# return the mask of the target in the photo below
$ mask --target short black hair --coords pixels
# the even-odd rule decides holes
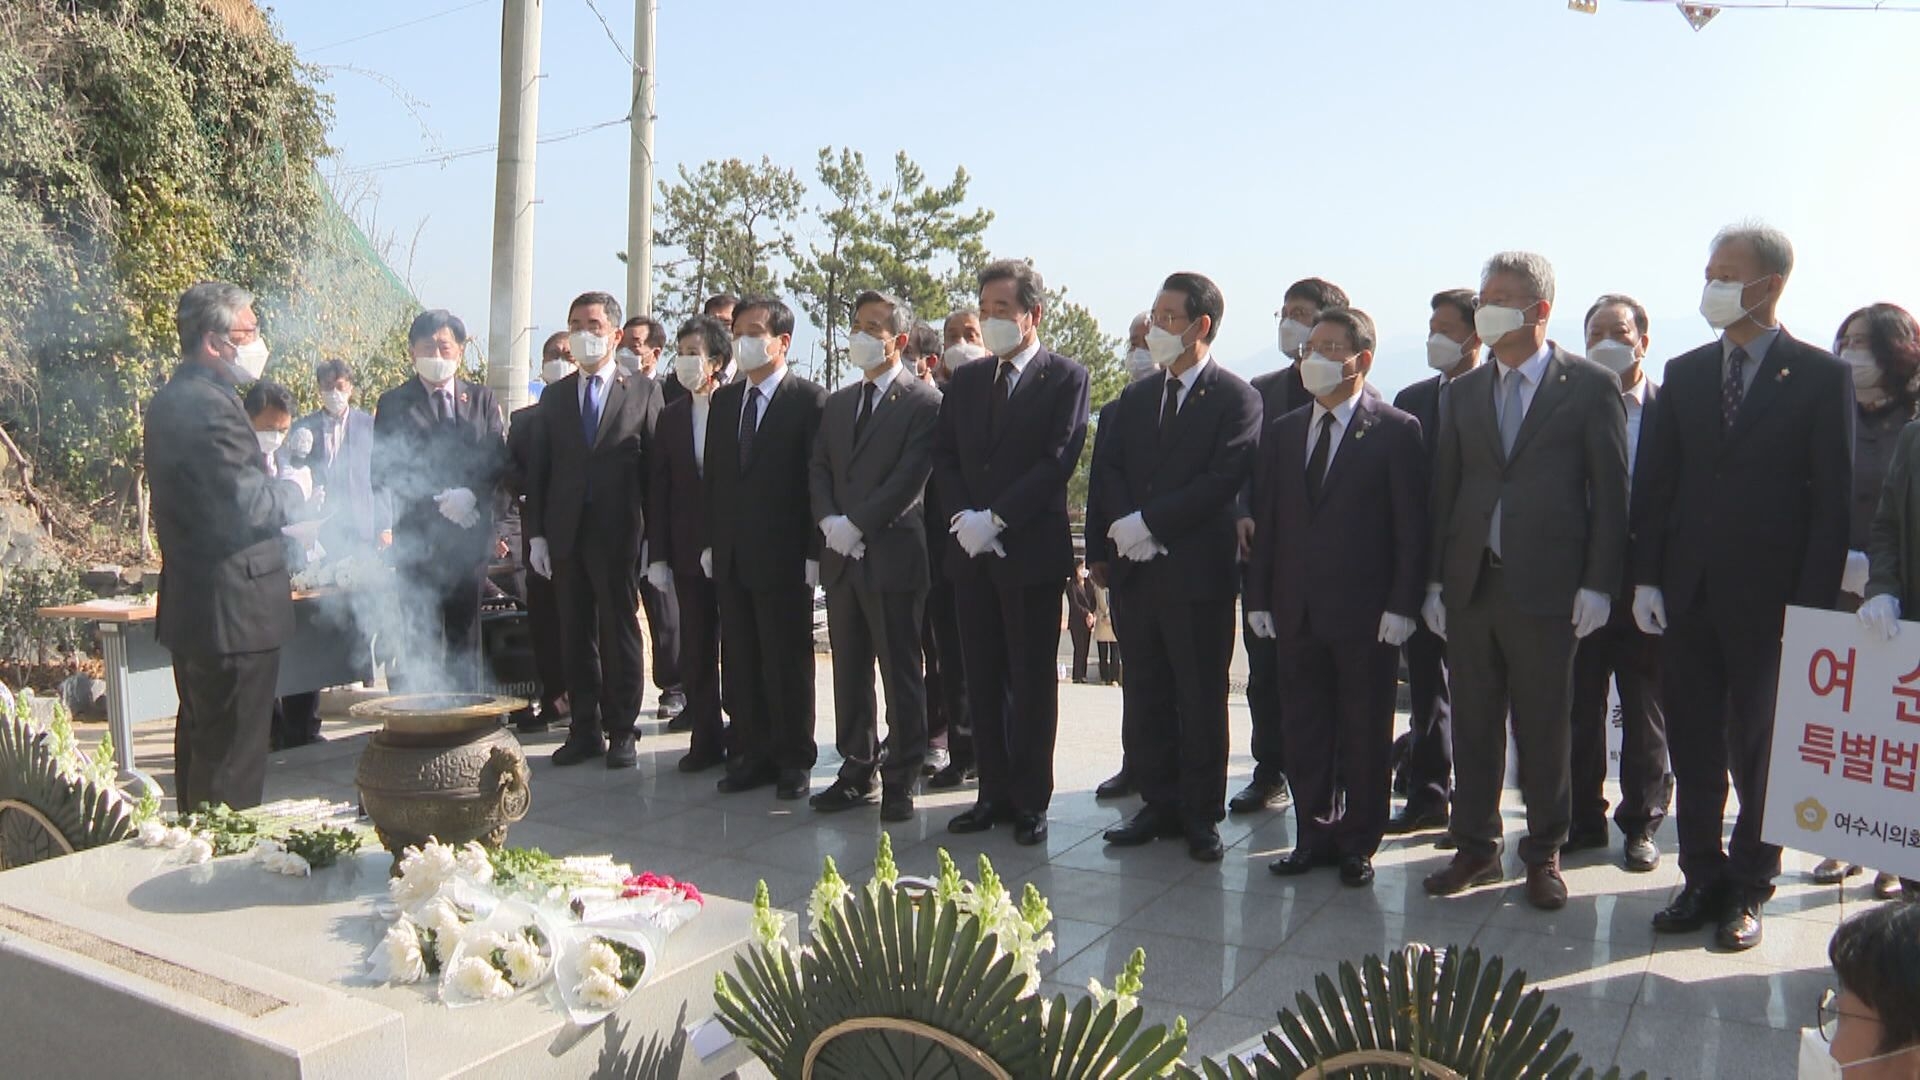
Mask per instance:
[[[430,340],[442,329],[450,330],[456,343],[465,345],[469,340],[464,323],[447,309],[431,309],[423,312],[414,319],[409,328],[407,339],[409,345]]]
[[[1458,288],[1444,290],[1434,294],[1430,301],[1430,310],[1436,312],[1442,307],[1449,307],[1455,310],[1470,328],[1474,323],[1476,306],[1475,301],[1475,293],[1472,289]]]
[[[1830,940],[1827,954],[1842,989],[1850,991],[1878,1014],[1883,1031],[1878,1053],[1888,1053],[1920,1045],[1920,903],[1895,903],[1870,908],[1841,922]]]
[[[1224,297],[1215,283],[1203,275],[1191,272],[1176,272],[1165,279],[1162,286],[1163,291],[1181,292],[1185,297],[1185,314],[1190,321],[1205,315],[1211,319],[1210,327],[1203,340],[1210,343],[1214,340],[1224,313]]]
[[[1642,334],[1647,334],[1651,326],[1647,310],[1636,300],[1624,294],[1604,294],[1597,298],[1587,311],[1582,322],[1583,335],[1597,312],[1606,307],[1621,305],[1628,307],[1631,312],[1637,330]]]
[[[664,349],[668,342],[666,327],[659,319],[650,316],[638,316],[628,321],[627,326],[631,327],[636,321],[644,323],[648,328],[645,343],[649,348]]]
[[[701,314],[708,316],[713,316],[716,308],[729,307],[737,307],[741,298],[729,292],[722,292],[707,298],[702,305]]]
[[[1045,288],[1041,274],[1025,259],[1002,259],[991,262],[979,272],[977,285],[980,291],[995,281],[1012,280],[1016,287],[1016,300],[1022,310],[1031,310],[1043,303]]]
[[[1322,323],[1331,323],[1342,326],[1348,333],[1351,343],[1357,352],[1371,351],[1376,347],[1377,341],[1375,325],[1371,317],[1359,309],[1344,307],[1337,307],[1321,311],[1315,320],[1315,325]]]
[[[791,308],[778,298],[766,295],[752,295],[739,300],[735,307],[734,317],[736,324],[742,315],[752,310],[761,309],[766,310],[769,332],[775,335],[791,335],[795,326],[795,318]]]
[[[939,357],[943,352],[943,334],[941,330],[922,320],[914,324],[909,333],[908,352],[913,357]]]
[[[568,334],[562,330],[549,335],[543,343],[541,353],[543,362],[549,358],[558,356],[560,346],[566,343]]]
[[[609,293],[602,291],[591,291],[578,295],[568,306],[568,314],[583,307],[597,305],[601,306],[609,324],[620,324],[622,320],[622,308],[618,300]]]
[[[281,384],[263,379],[251,385],[244,398],[245,411],[250,418],[256,418],[271,409],[276,409],[292,417],[294,410],[294,399],[290,390]]]
[[[1315,277],[1300,280],[1289,286],[1283,296],[1283,303],[1299,299],[1304,299],[1314,304],[1317,310],[1324,311],[1335,308],[1346,308],[1351,305],[1348,296],[1339,286],[1320,278]]]
[[[730,335],[727,326],[714,316],[700,315],[692,318],[683,324],[676,335],[676,342],[691,337],[697,336],[703,339],[703,355],[710,361],[718,361],[722,368],[732,361],[733,352]]]
[[[358,381],[354,369],[345,359],[329,358],[321,361],[315,365],[314,374],[316,386],[325,388],[339,379],[357,385]]]

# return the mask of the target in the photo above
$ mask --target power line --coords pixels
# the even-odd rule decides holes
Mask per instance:
[[[639,71],[639,66],[631,55],[618,39],[606,17],[600,10],[594,0],[584,0],[586,5],[599,21],[608,39],[622,58],[632,70]]]
[[[443,163],[493,152],[500,146],[497,142],[483,145],[354,167],[343,167],[338,171],[342,174],[356,174]],[[536,144],[543,145],[567,141],[607,128],[628,123],[631,118],[630,114],[621,117],[554,133],[538,138]]]
[[[390,26],[370,31],[348,38],[322,45],[305,51],[309,54],[335,48],[417,25],[473,8],[493,3],[495,0],[470,0],[472,1]]]

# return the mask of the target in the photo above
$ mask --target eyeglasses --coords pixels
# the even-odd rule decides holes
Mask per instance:
[[[1845,1012],[1839,1009],[1838,1004],[1839,991],[1829,987],[1822,994],[1818,1002],[1816,1015],[1818,1029],[1824,1041],[1831,1043],[1836,1035],[1840,1018],[1846,1016],[1864,1020],[1873,1018],[1862,1014]]]

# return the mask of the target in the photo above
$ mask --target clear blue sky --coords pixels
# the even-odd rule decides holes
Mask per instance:
[[[1275,366],[1273,312],[1290,280],[1316,274],[1339,282],[1383,330],[1375,381],[1389,391],[1422,375],[1427,297],[1440,287],[1473,286],[1487,254],[1516,247],[1546,254],[1559,274],[1553,337],[1578,349],[1585,305],[1603,290],[1633,293],[1654,311],[1654,365],[1708,338],[1696,309],[1708,241],[1722,223],[1757,215],[1788,231],[1799,259],[1781,314],[1795,334],[1825,345],[1848,310],[1881,299],[1920,310],[1920,138],[1920,13],[1729,10],[1697,34],[1670,5],[1602,0],[1597,16],[1569,12],[1562,0],[1307,0],[1179,5],[1137,2],[935,4],[658,0],[657,152],[661,175],[714,158],[771,156],[809,179],[818,147],[851,145],[881,168],[902,148],[938,179],[965,165],[974,202],[997,213],[987,239],[996,255],[1025,255],[1117,334],[1172,269],[1212,275],[1228,299],[1216,355],[1249,375]],[[338,169],[493,143],[498,129],[498,0],[393,32],[333,44],[455,6],[460,0],[332,0],[280,5],[273,15],[304,58],[329,68]],[[628,135],[618,126],[540,149],[534,321],[557,328],[569,297],[591,287],[623,292]],[[419,237],[409,276],[424,303],[454,309],[485,342],[494,161],[490,152],[444,164],[378,171],[380,226]],[[585,0],[545,0],[540,113],[547,134],[624,115],[630,74]],[[633,0],[597,0],[618,38],[630,48]],[[436,144],[383,79],[413,98]]]

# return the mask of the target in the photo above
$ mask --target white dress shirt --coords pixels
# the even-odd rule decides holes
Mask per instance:
[[[595,407],[595,415],[603,418],[604,410],[611,379],[618,370],[616,365],[606,362],[595,372],[590,373],[583,369],[578,371],[578,397],[582,415],[586,415],[589,394],[592,394]],[[599,382],[597,389],[593,388],[592,381],[597,375]]]
[[[697,473],[704,476],[704,452],[712,395],[697,393],[692,395],[692,448]]]
[[[1009,396],[1014,392],[1026,366],[1037,356],[1040,346],[1037,336],[1034,341],[1011,358],[997,358],[997,362],[1010,363],[1012,368],[1007,380],[1007,392]],[[996,379],[999,373],[996,367]]]
[[[1173,376],[1169,369],[1168,376],[1169,381],[1178,382],[1181,388],[1176,399],[1175,409],[1176,413],[1187,404],[1196,381],[1205,368],[1211,363],[1210,352],[1201,355],[1193,366],[1179,376]],[[1163,387],[1163,403],[1165,392]]]
[[[1502,362],[1497,360],[1499,378],[1496,382],[1495,398],[1496,410],[1504,408],[1507,391],[1507,380],[1510,371],[1518,371],[1522,379],[1519,391],[1522,421],[1530,408],[1551,356],[1551,346],[1544,344],[1539,350],[1516,368],[1510,369]],[[1505,420],[1497,415],[1497,420]]]
[[[875,387],[871,409],[875,413],[904,366],[897,362],[884,369],[871,379],[863,379],[864,382],[870,383]],[[858,398],[856,398],[856,417],[858,413]],[[862,389],[861,394],[866,393]]]
[[[1328,470],[1337,454],[1361,396],[1363,383],[1356,383],[1353,394],[1330,410],[1317,401],[1313,406],[1306,441],[1307,460],[1311,460],[1313,449],[1318,440],[1322,418],[1329,415],[1333,417],[1329,439]]]
[[[759,398],[755,419],[756,431],[763,422],[776,388],[788,370],[783,363],[757,385]],[[756,386],[748,376],[742,400],[742,408],[746,409],[747,403],[746,394],[751,394]]]
[[[1621,392],[1626,413],[1626,442],[1629,490],[1631,486],[1646,397],[1650,382],[1644,372],[1633,388]]]

